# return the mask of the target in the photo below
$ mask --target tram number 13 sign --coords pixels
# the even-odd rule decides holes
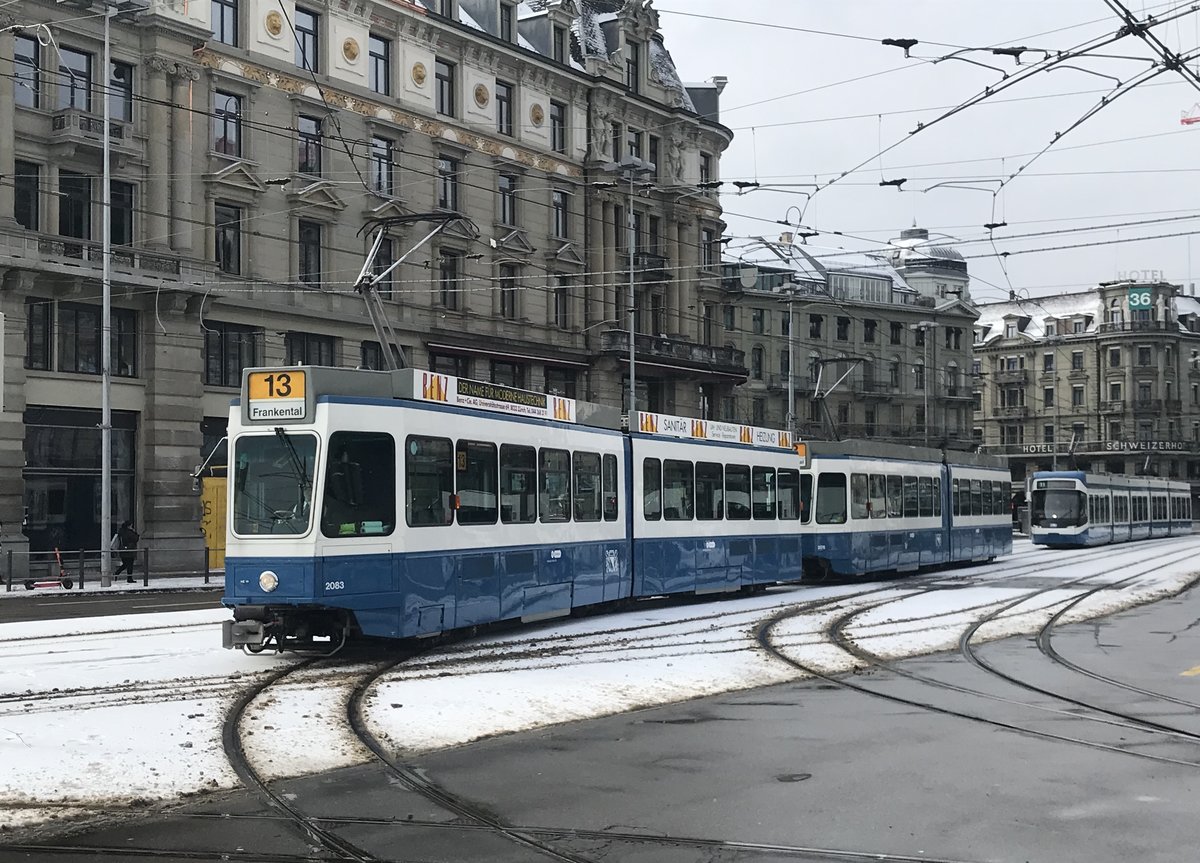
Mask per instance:
[[[248,415],[249,420],[304,420],[306,411],[306,372],[299,370],[253,372],[248,377],[247,395]]]

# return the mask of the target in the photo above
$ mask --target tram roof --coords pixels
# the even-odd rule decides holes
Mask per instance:
[[[972,467],[1007,469],[1007,463],[1004,459],[980,453],[912,446],[869,440],[819,441],[810,440],[806,442],[811,457],[845,457],[880,458],[892,460],[939,463],[943,462],[954,465]]]

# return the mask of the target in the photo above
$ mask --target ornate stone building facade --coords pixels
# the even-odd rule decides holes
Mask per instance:
[[[1073,461],[1080,469],[1128,474],[1149,470],[1158,475],[1191,480],[1194,494],[1200,490],[1200,302],[1174,285],[1158,282],[1112,282],[1086,292],[983,305],[975,331],[975,437],[984,450],[1008,456],[1017,482],[1035,470],[1067,467]]]
[[[787,427],[790,341],[795,395],[795,431],[803,438],[824,439],[831,434],[830,419],[842,438],[883,439],[904,444],[969,448],[971,397],[968,374],[971,366],[971,336],[977,312],[971,303],[965,261],[950,248],[933,249],[919,242],[929,236],[919,231],[894,242],[892,252],[855,253],[784,243],[767,243],[744,250],[740,261],[726,263],[726,293],[720,320],[724,340],[746,353],[749,382],[717,411],[759,425]]]
[[[102,108],[107,97],[112,110],[114,517],[135,519],[149,543],[174,547],[200,543],[190,472],[219,439],[244,366],[285,362],[378,367],[383,360],[360,298],[351,290],[369,243],[361,229],[375,219],[454,212],[467,217],[422,246],[429,223],[394,228],[380,252],[385,263],[418,246],[382,286],[386,308],[414,366],[619,405],[626,383],[628,283],[635,286],[639,406],[671,413],[697,413],[702,395],[722,398],[746,375],[739,351],[704,344],[701,308],[722,296],[718,252],[723,223],[713,187],[732,134],[718,122],[722,79],[685,87],[667,53],[657,14],[646,0],[438,0],[342,3],[253,0],[152,1],[146,12],[112,22],[112,68],[103,70],[101,18],[53,2],[22,0],[3,12],[29,28],[0,34],[0,116],[11,117],[13,133],[0,138],[0,309],[5,315],[3,412],[0,416],[0,515],[6,548],[96,548],[107,531],[99,526],[99,411]],[[632,187],[612,163],[647,166]],[[45,22],[54,40],[38,39],[38,22]]]

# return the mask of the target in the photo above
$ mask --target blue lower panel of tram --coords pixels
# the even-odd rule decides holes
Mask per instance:
[[[634,545],[635,573],[633,595],[637,597],[689,593],[699,594],[729,592],[753,585],[797,581],[802,577],[802,544],[800,535],[778,536],[654,539],[635,540]]]

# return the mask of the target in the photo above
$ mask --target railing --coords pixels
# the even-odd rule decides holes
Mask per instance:
[[[69,108],[55,113],[52,118],[52,131],[58,135],[85,138],[102,147],[104,132],[103,118],[73,108]],[[109,128],[110,137],[116,145],[129,144],[132,137],[132,127],[123,121],[110,121]]]
[[[1135,413],[1158,413],[1162,411],[1164,402],[1160,399],[1135,399],[1132,404],[1132,408]]]
[[[1021,369],[1019,370],[1001,370],[996,373],[995,378],[997,384],[1024,384],[1028,382],[1028,374],[1027,370]]]
[[[634,273],[643,277],[644,280],[664,280],[668,278],[670,269],[668,259],[661,254],[645,251],[635,251],[634,256]]]
[[[997,407],[993,409],[993,416],[999,418],[1026,418],[1029,414],[1029,406],[1007,406]]]
[[[648,358],[670,359],[687,362],[700,366],[716,367],[722,371],[743,375],[747,374],[744,351],[732,348],[702,345],[686,340],[638,334],[635,343],[636,355]],[[606,353],[627,353],[629,348],[629,333],[625,330],[609,330],[602,334],[601,350]]]
[[[1122,400],[1109,400],[1107,401],[1102,401],[1100,405],[1100,414],[1124,413],[1125,409],[1125,402]]]
[[[793,386],[794,390],[798,393],[811,393],[814,388],[814,384],[811,380],[806,370],[805,372],[794,375]],[[788,375],[784,374],[772,374],[768,376],[768,387],[771,389],[778,389],[786,392],[788,384]]]
[[[1165,331],[1169,329],[1167,323],[1162,321],[1131,321],[1129,322],[1106,322],[1098,325],[1098,332],[1102,333],[1115,332],[1132,332]]]
[[[38,252],[43,256],[65,258],[84,261],[101,266],[103,262],[102,244],[88,240],[59,236],[55,237],[41,236],[38,240]],[[178,258],[144,252],[133,247],[114,247],[111,257],[112,264],[116,269],[142,270],[154,273],[178,276],[180,272],[180,262]]]
[[[100,550],[80,550],[64,552],[26,551],[5,549],[2,557],[4,590],[8,592],[23,588],[27,590],[56,585],[65,589],[83,590],[86,583],[100,581]],[[147,545],[137,549],[112,551],[113,582],[129,577],[147,587],[152,582],[202,578],[205,585],[222,578],[223,569],[212,564],[221,560],[221,550],[190,547],[186,549]],[[132,557],[132,570],[117,577],[116,571],[122,564],[124,554]],[[175,563],[172,567],[158,566],[156,562],[167,558]],[[179,565],[178,560],[195,557],[194,565]]]

